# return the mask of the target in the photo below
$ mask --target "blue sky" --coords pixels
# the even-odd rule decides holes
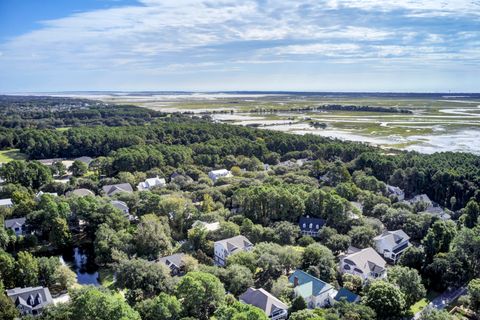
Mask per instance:
[[[0,92],[27,92],[83,90],[274,90],[337,91],[377,91],[480,92],[480,2],[470,0],[275,0],[124,0],[91,0],[73,1],[51,0],[0,0]]]

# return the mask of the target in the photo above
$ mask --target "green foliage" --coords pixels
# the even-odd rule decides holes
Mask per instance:
[[[424,286],[420,275],[417,270],[405,267],[399,266],[394,266],[388,270],[388,281],[398,286],[404,295],[407,309],[408,308],[426,295],[426,291]]]
[[[384,281],[375,281],[365,288],[366,290],[363,302],[369,307],[373,309],[377,315],[378,319],[399,319],[403,314],[406,307],[404,295],[399,288],[394,285]]]
[[[248,304],[241,303],[237,301],[231,296],[227,296],[226,303],[222,304],[215,312],[214,317],[211,319],[218,320],[249,320],[247,319],[256,320],[267,320],[269,319],[263,311],[258,308]]]
[[[185,315],[195,317],[201,320],[209,318],[222,303],[225,297],[225,291],[223,286],[219,279],[210,274],[201,272],[189,272],[181,279],[176,288],[176,296],[183,301],[183,307]]]
[[[8,183],[17,183],[29,188],[37,189],[44,185],[52,180],[52,176],[51,172],[47,167],[36,161],[31,161],[15,160],[10,162],[3,165],[0,169],[0,176]]]
[[[168,255],[172,248],[169,225],[164,219],[160,219],[154,215],[149,214],[142,217],[141,218],[136,231],[133,237],[133,241],[135,246],[135,252],[140,256],[156,259],[160,256]]]
[[[157,296],[151,299],[147,299],[140,302],[134,307],[139,313],[142,320],[155,320],[159,319],[170,320],[176,320],[180,319],[181,315],[182,306],[180,302],[175,296],[171,296],[167,294],[162,292]]]
[[[16,276],[16,280],[17,286],[23,287],[34,286],[38,285],[39,267],[38,262],[36,258],[28,252],[22,251],[18,253],[16,265],[16,270],[15,272]]]
[[[336,266],[335,259],[332,252],[326,247],[319,244],[315,243],[308,246],[305,250],[303,254],[302,261],[302,269],[312,271],[314,275],[327,282],[333,281],[336,273]]]
[[[119,294],[112,294],[110,291],[87,286],[71,293],[71,300],[69,310],[71,313],[71,320],[89,320],[93,319],[104,320],[110,320],[114,319],[123,320],[141,320],[140,316],[137,311],[133,310],[124,300]]]

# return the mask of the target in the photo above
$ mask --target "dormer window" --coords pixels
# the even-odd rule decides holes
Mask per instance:
[[[313,226],[313,224],[311,222],[309,225],[310,230]]]
[[[317,229],[319,229],[319,225],[317,223],[316,228]]]
[[[303,228],[306,228],[306,223],[303,223]]]

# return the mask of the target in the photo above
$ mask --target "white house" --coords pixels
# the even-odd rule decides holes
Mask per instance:
[[[4,223],[5,229],[10,229],[18,236],[24,234],[25,228],[26,218],[18,218],[14,219],[8,219],[4,221]]]
[[[390,185],[386,185],[386,190],[388,195],[390,195],[394,197],[399,201],[403,201],[405,198],[405,193],[401,188],[394,186]]]
[[[249,251],[253,249],[253,244],[244,236],[240,235],[234,237],[214,242],[214,260],[216,265],[221,266],[225,266],[228,256],[241,251]]]
[[[0,199],[0,207],[6,208],[10,208],[13,207],[13,203],[11,199],[9,198],[5,198],[7,199]]]
[[[374,238],[375,245],[377,252],[381,254],[385,258],[395,263],[396,263],[401,254],[410,246],[409,237],[403,230],[397,230],[393,231],[386,231],[380,235]]]
[[[214,182],[216,182],[219,178],[230,177],[232,176],[232,175],[230,171],[226,169],[221,169],[217,170],[213,170],[208,173],[209,178]]]
[[[294,286],[294,293],[296,297],[301,296],[305,301],[309,309],[320,308],[333,305],[338,292],[334,287],[327,283],[301,270],[295,270],[289,277],[289,282]]]
[[[58,195],[57,193],[53,193],[40,191],[35,195],[35,199],[38,201],[40,201],[43,195],[49,195],[53,197],[57,197]]]
[[[340,257],[340,269],[341,273],[348,273],[360,276],[363,280],[384,278],[386,275],[386,262],[374,249],[370,247],[363,249],[349,247],[347,255]]]
[[[252,305],[264,311],[267,316],[272,320],[284,320],[288,318],[288,306],[277,298],[262,288],[258,289],[253,288],[249,287],[246,292],[239,296],[239,301],[246,304]]]
[[[163,178],[159,178],[158,176],[154,178],[149,178],[144,181],[145,182],[140,182],[137,186],[137,190],[141,191],[148,190],[154,187],[162,187],[166,186],[166,180]]]

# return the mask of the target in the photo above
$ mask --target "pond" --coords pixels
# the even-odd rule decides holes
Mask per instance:
[[[80,247],[73,247],[71,250],[64,252],[60,258],[62,262],[68,265],[76,274],[78,283],[82,285],[90,285],[99,286],[101,285],[99,280],[98,267],[94,261],[94,253],[93,246],[84,246]]]

